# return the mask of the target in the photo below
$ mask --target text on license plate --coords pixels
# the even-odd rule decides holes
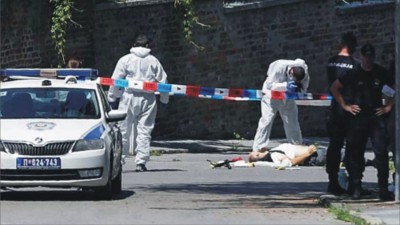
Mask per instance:
[[[22,169],[26,168],[33,169],[57,169],[61,168],[61,159],[59,158],[17,158],[17,168]]]

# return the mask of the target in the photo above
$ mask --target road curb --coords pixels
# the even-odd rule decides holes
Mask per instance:
[[[328,208],[335,208],[341,210],[349,211],[350,215],[355,219],[359,219],[365,222],[365,224],[372,225],[383,225],[387,224],[385,223],[379,218],[364,214],[362,212],[358,212],[352,209],[351,207],[344,203],[340,202],[340,198],[336,196],[332,195],[322,195],[321,197],[320,195],[319,203],[325,207]]]

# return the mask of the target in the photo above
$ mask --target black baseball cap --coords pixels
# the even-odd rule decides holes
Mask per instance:
[[[369,44],[366,44],[362,46],[361,50],[361,54],[365,56],[375,56],[375,49],[373,45]]]

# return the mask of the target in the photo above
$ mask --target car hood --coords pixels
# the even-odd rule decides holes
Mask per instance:
[[[80,139],[93,139],[102,137],[104,132],[104,125],[98,120],[70,120],[72,119],[64,120],[36,120],[28,119],[30,120],[18,119],[4,119],[0,121],[0,140],[7,141],[21,141],[42,144],[55,141],[72,141]]]

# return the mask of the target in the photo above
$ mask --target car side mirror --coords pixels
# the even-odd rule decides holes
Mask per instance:
[[[123,111],[119,110],[113,110],[109,111],[106,115],[106,122],[116,122],[124,120],[126,117],[127,113]]]

